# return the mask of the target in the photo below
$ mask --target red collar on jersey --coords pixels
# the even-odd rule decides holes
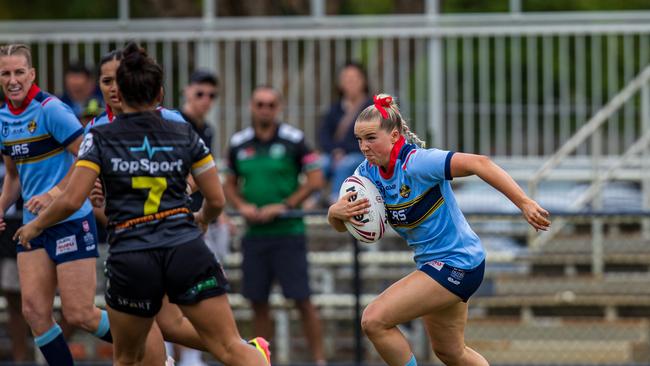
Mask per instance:
[[[113,112],[112,111],[111,107],[107,104],[105,109],[107,114],[108,121],[111,122],[114,120],[115,116]]]
[[[389,165],[386,171],[381,167],[379,167],[379,171],[382,178],[386,179],[390,179],[393,175],[396,162],[400,152],[405,143],[405,139],[402,135],[400,137],[393,147],[390,156]]]
[[[32,84],[28,92],[26,97],[23,101],[20,107],[14,107],[7,97],[5,97],[5,101],[11,113],[15,115],[18,115],[25,111],[31,102],[41,90],[36,84]]]

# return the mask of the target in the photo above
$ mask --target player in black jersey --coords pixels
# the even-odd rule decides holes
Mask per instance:
[[[16,236],[21,243],[26,243],[47,227],[66,217],[78,208],[91,190],[97,177],[101,178],[106,198],[106,213],[109,219],[109,235],[110,253],[107,263],[107,289],[105,294],[114,337],[116,365],[141,363],[147,333],[166,293],[172,303],[178,304],[187,318],[192,322],[213,355],[226,365],[266,365],[269,359],[241,340],[225,292],[228,285],[220,265],[202,241],[197,224],[207,224],[221,212],[225,201],[214,163],[208,149],[189,124],[168,123],[154,110],[162,95],[162,69],[137,46],[132,43],[124,49],[124,57],[117,71],[117,79],[125,113],[117,117],[119,122],[94,128],[86,135],[72,179],[76,184],[67,186],[63,194],[31,223],[19,229]],[[202,208],[193,216],[189,210],[185,179],[190,172],[205,198]]]

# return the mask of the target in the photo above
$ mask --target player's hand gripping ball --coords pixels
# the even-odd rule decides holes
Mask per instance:
[[[344,223],[348,231],[358,240],[365,243],[373,243],[381,239],[385,233],[386,225],[385,209],[383,199],[375,185],[368,179],[362,176],[352,175],[345,180],[342,185],[339,192],[339,198],[349,192],[356,192],[350,196],[350,201],[355,201],[359,199],[367,198],[370,204],[369,212],[362,215],[355,216],[354,219],[363,223],[363,226],[358,226],[346,221]]]

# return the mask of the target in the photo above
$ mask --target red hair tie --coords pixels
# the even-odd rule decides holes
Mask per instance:
[[[388,119],[389,115],[386,109],[384,108],[389,107],[390,107],[390,104],[393,100],[391,96],[387,96],[382,98],[376,95],[374,96],[373,97],[374,105],[376,108],[380,113],[384,119]]]

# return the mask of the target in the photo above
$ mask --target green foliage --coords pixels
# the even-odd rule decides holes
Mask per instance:
[[[395,5],[395,1],[391,0],[347,0],[341,2],[340,10],[340,14],[347,15],[360,15],[383,14],[389,14],[393,13]]]
[[[63,3],[49,0],[31,0],[27,2],[18,2],[14,0],[0,0],[0,20],[34,20],[57,19],[80,19],[117,18],[117,0],[103,0],[99,1],[77,0],[67,0]]]
[[[623,1],[607,0],[522,0],[522,11],[599,11],[616,10],[645,10],[650,9],[650,1],[646,0],[627,0]]]
[[[495,12],[505,12],[509,11],[509,0],[492,0],[488,1],[480,0],[440,0],[441,13],[472,13]]]

